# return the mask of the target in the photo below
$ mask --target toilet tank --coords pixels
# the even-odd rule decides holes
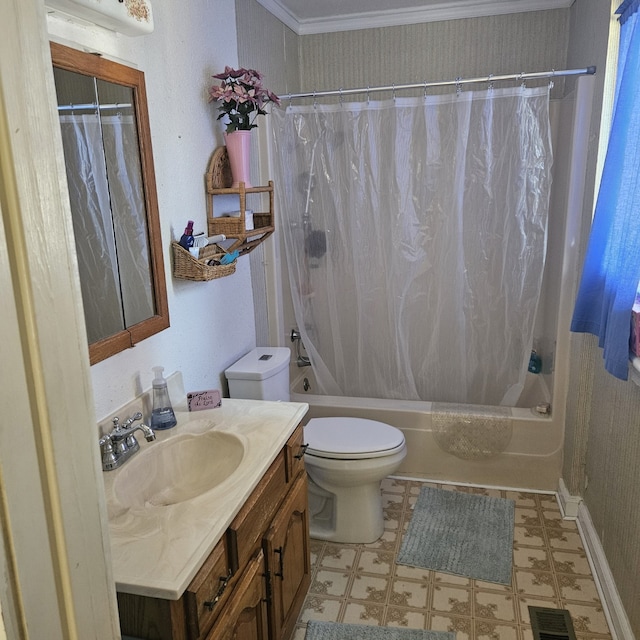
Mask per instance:
[[[290,350],[286,347],[257,347],[248,353],[225,371],[229,386],[229,393],[231,398],[239,398],[263,400],[274,400],[289,401],[290,397],[289,380],[289,370]]]

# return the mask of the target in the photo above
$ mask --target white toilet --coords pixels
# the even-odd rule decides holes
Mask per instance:
[[[405,438],[400,430],[385,423],[360,418],[327,417],[311,419],[303,431],[306,445],[305,465],[309,478],[310,529],[312,538],[345,543],[371,543],[382,535],[384,527],[380,487],[381,480],[396,471],[406,455]],[[289,364],[290,352],[288,348],[262,348],[254,349],[225,371],[231,397],[289,401]]]

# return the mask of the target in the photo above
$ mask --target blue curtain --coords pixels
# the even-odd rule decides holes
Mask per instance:
[[[618,378],[627,380],[628,372],[631,311],[640,279],[640,24],[637,19],[640,0],[626,0],[618,9],[621,26],[621,36],[613,120],[601,184],[571,327],[571,331],[591,333],[598,336],[606,370]]]

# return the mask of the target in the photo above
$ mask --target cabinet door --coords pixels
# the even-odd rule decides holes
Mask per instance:
[[[269,640],[266,606],[266,600],[264,570],[264,554],[260,548],[252,557],[213,627],[206,640]]]
[[[273,521],[263,540],[268,571],[271,579],[271,600],[269,608],[269,623],[272,640],[281,640],[290,636],[310,583],[310,558],[307,483],[306,474],[301,474],[296,481]]]

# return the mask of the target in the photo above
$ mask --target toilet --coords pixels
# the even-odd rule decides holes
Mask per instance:
[[[392,426],[378,421],[351,417],[322,417],[310,419],[303,431],[307,446],[304,458],[309,481],[310,532],[312,538],[343,543],[372,543],[382,535],[384,526],[380,486],[382,479],[396,471],[407,454],[403,432]],[[290,351],[287,347],[271,348],[260,347],[251,351],[225,371],[231,398],[242,398],[289,401],[289,367]]]

